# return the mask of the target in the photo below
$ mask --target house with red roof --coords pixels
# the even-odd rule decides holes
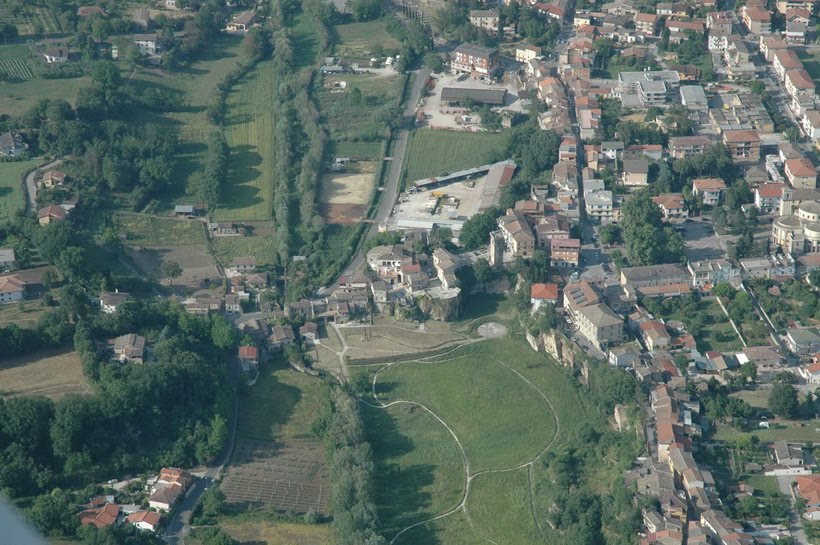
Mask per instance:
[[[805,503],[805,509],[803,514],[804,518],[814,521],[820,521],[820,475],[808,475],[806,476],[798,476],[796,479],[796,491]]]
[[[121,506],[113,503],[106,503],[104,506],[87,509],[80,513],[80,521],[82,526],[92,525],[98,528],[102,528],[110,526],[116,526],[119,522]]]
[[[533,313],[537,312],[542,304],[551,304],[558,307],[559,297],[559,292],[558,285],[554,283],[535,283],[531,285],[531,309]]]
[[[160,513],[153,511],[140,511],[127,515],[124,520],[124,523],[131,524],[141,530],[156,532],[159,527],[161,519]]]

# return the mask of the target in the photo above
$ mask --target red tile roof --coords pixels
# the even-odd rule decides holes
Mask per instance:
[[[536,283],[531,285],[531,298],[535,299],[558,300],[558,285],[553,283]]]

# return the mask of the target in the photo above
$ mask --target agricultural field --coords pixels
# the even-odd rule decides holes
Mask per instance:
[[[245,517],[237,517],[220,520],[220,527],[243,545],[334,545],[334,534],[332,528],[329,524],[313,525],[278,522],[267,520],[257,520]]]
[[[280,357],[261,369],[257,383],[243,392],[240,402],[241,409],[237,432],[238,441],[229,472],[221,485],[229,504],[303,513],[311,509],[324,513],[329,513],[330,491],[329,475],[324,459],[324,446],[310,431],[315,420],[327,410],[327,385],[318,379],[286,368]]]
[[[12,324],[16,324],[22,327],[32,327],[36,325],[41,315],[50,309],[44,306],[40,300],[25,300],[21,306],[19,302],[0,305],[0,327],[6,326]]]
[[[425,129],[421,129],[412,133],[405,163],[404,178],[405,183],[432,176],[440,175],[468,168],[480,166],[501,158],[506,146],[507,136],[503,133],[474,133]]]
[[[114,215],[114,223],[118,231],[126,236],[127,244],[147,246],[167,246],[201,244],[205,244],[205,229],[202,222],[194,220],[156,217],[151,215],[121,212]]]
[[[41,395],[56,399],[71,393],[91,393],[91,388],[83,372],[82,364],[79,355],[74,351],[67,349],[52,349],[10,359],[4,358],[0,362],[0,396],[9,396]]]
[[[271,60],[261,63],[235,86],[228,96],[225,134],[230,150],[227,179],[224,200],[215,215],[221,220],[268,220],[272,216],[274,167],[273,160],[273,137],[275,124],[271,90],[274,84],[273,66]]]
[[[561,543],[560,536],[537,522],[532,513],[545,513],[551,503],[548,477],[540,460],[550,452],[576,440],[580,426],[604,427],[606,422],[584,404],[567,372],[533,351],[520,339],[508,338],[482,341],[435,358],[387,365],[374,375],[376,397],[364,397],[373,406],[364,411],[366,428],[377,459],[376,490],[384,490],[377,499],[379,513],[389,541],[399,535],[396,544],[425,543],[460,545],[486,540],[501,543]],[[464,492],[466,472],[472,479],[464,510],[459,508]],[[446,517],[408,529],[411,525],[451,511]],[[541,491],[531,499],[529,493],[531,487]],[[407,532],[395,531],[403,524]]]
[[[754,434],[762,443],[769,443],[781,440],[801,443],[817,441],[819,425],[817,421],[795,421],[780,419],[770,419],[770,429],[758,428],[748,431],[744,431],[728,426],[722,426],[718,428],[714,436],[714,440],[727,442],[736,441],[742,438],[748,438]]]
[[[342,58],[368,61],[373,56],[374,51],[392,55],[400,49],[400,43],[387,32],[385,20],[378,20],[362,23],[352,23],[335,26],[340,41],[336,46],[336,54]]]
[[[11,81],[20,81],[32,79],[34,76],[28,61],[28,50],[23,46],[12,46],[15,50],[20,49],[22,54],[18,56],[5,56],[0,57],[0,73],[4,74],[7,79]]]
[[[328,223],[342,225],[352,225],[358,223],[363,217],[367,210],[373,194],[377,164],[371,160],[361,162],[351,162],[346,165],[345,172],[329,173],[325,174],[320,188],[319,203],[319,210]]]
[[[29,161],[11,162],[0,162],[0,223],[11,218],[17,210],[25,209],[26,203],[26,198],[23,186],[23,177],[40,163],[38,160],[27,160]]]

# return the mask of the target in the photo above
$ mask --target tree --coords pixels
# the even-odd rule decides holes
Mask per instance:
[[[181,276],[183,271],[181,267],[178,262],[174,261],[164,261],[161,266],[161,271],[164,277],[169,278],[171,286],[173,286],[173,280]]]
[[[490,233],[497,229],[497,225],[495,217],[487,212],[481,212],[467,219],[463,224],[459,240],[465,250],[474,250],[484,245],[488,244]]]
[[[774,384],[768,399],[768,404],[769,408],[775,415],[787,418],[793,418],[797,415],[799,408],[799,403],[797,391],[792,385],[787,383],[778,381]]]
[[[473,265],[475,278],[477,283],[482,286],[486,286],[492,279],[492,270],[487,260],[479,257]]]
[[[740,376],[744,378],[748,382],[756,382],[758,373],[757,371],[757,367],[755,363],[751,361],[748,361],[741,365],[740,370]]]
[[[214,346],[223,350],[229,350],[235,347],[238,341],[238,332],[226,318],[222,316],[215,316],[212,321],[211,328],[211,336]]]
[[[749,86],[750,91],[754,94],[760,96],[764,95],[765,89],[765,84],[759,80],[754,80]]]
[[[353,16],[354,20],[361,22],[376,19],[381,15],[383,8],[383,4],[381,0],[347,0],[346,5],[347,9]]]
[[[820,287],[820,269],[813,269],[809,274],[808,278],[811,285],[816,287]]]
[[[608,246],[618,244],[622,242],[622,237],[621,228],[615,224],[609,224],[602,226],[599,230],[599,234],[601,243]]]
[[[203,517],[210,518],[214,518],[221,514],[225,505],[225,495],[218,486],[211,486],[203,495],[201,501]]]

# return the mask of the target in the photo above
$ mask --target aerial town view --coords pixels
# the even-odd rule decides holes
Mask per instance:
[[[0,0],[0,545],[820,545],[820,0],[112,0]]]

